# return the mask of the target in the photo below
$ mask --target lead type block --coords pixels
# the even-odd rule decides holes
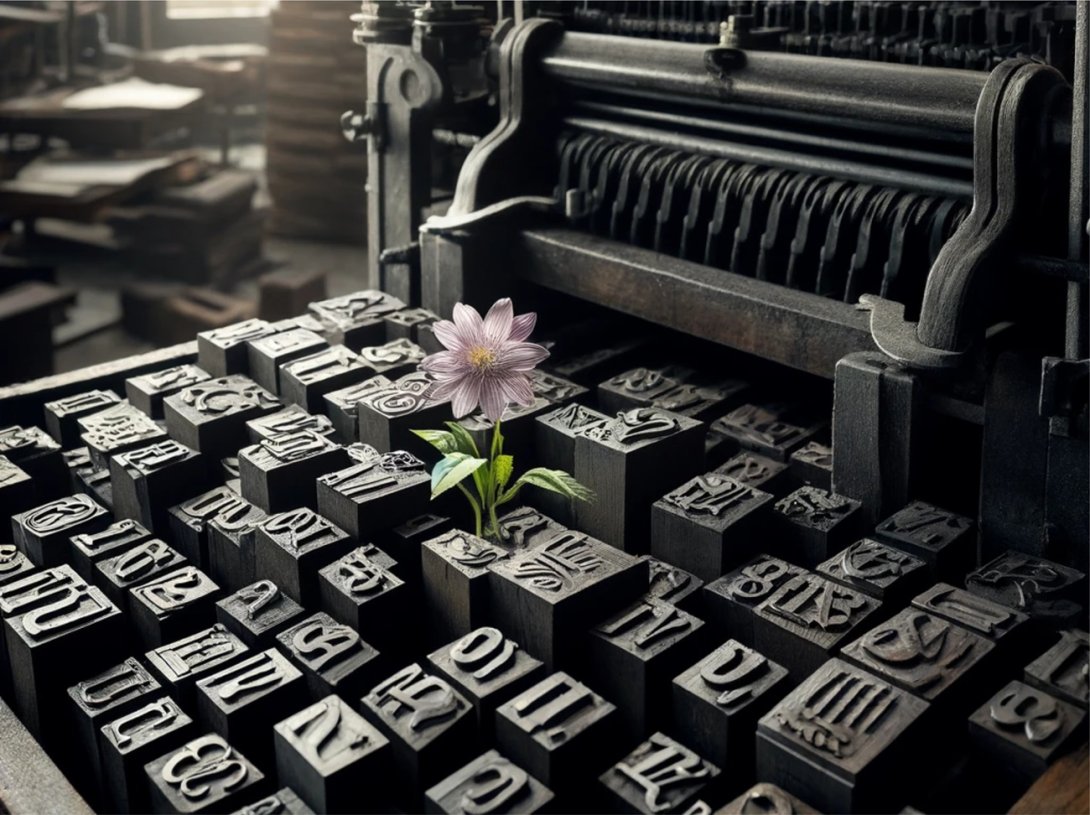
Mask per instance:
[[[134,628],[142,646],[149,649],[173,641],[185,633],[211,624],[214,619],[214,603],[221,593],[219,586],[198,568],[188,565],[155,577],[131,589],[128,606]]]
[[[353,455],[354,463],[350,463],[345,453],[346,468],[331,472],[327,470],[316,481],[318,511],[360,541],[413,517],[427,504],[430,493],[430,476],[422,460],[404,450],[369,456],[365,460]]]
[[[642,407],[650,407],[656,398],[669,392],[681,384],[679,380],[666,374],[663,370],[643,367],[639,367],[617,375],[599,384],[597,388],[598,402],[603,410],[613,414]]]
[[[0,544],[0,588],[26,575],[34,570],[34,565],[27,557],[12,544]]]
[[[320,414],[312,414],[297,405],[289,405],[288,407],[247,422],[247,430],[250,440],[255,444],[287,434],[303,431],[312,431],[324,437],[334,437],[335,430],[329,418]]]
[[[975,559],[975,545],[974,524],[970,519],[920,501],[916,501],[909,504],[876,527],[876,537],[923,560],[927,563],[932,576],[944,580],[958,579]]]
[[[421,371],[401,377],[388,387],[368,394],[357,403],[358,437],[361,442],[371,445],[380,451],[404,450],[420,457],[431,457],[434,452],[430,445],[410,432],[415,428],[441,426],[443,421],[452,418],[449,404],[431,401],[426,395],[432,383],[430,377]]]
[[[270,516],[255,528],[255,577],[270,579],[290,597],[305,607],[312,607],[319,602],[318,570],[348,552],[356,544],[349,535],[313,510],[303,508]]]
[[[110,524],[110,515],[104,507],[85,494],[77,494],[49,502],[11,517],[11,526],[14,544],[37,566],[46,568],[62,564],[67,560],[69,547],[68,540],[71,536],[99,532]]]
[[[692,747],[718,767],[729,768],[730,778],[725,780],[733,791],[751,782],[754,770],[753,737],[758,720],[788,691],[787,670],[758,652],[734,640],[728,641],[674,678],[671,689],[674,732],[681,741]]]
[[[116,517],[136,520],[156,534],[166,535],[168,523],[168,508],[204,490],[209,480],[208,467],[202,455],[175,441],[168,439],[113,456],[110,461],[111,482],[113,487],[114,513]]]
[[[330,695],[274,725],[277,778],[297,791],[302,799],[317,811],[322,813],[385,811],[383,798],[388,778],[390,755],[389,741],[337,695]]]
[[[815,809],[777,786],[766,783],[758,783],[716,811],[716,815],[749,815],[753,813],[771,813],[787,815],[819,815]]]
[[[376,686],[362,699],[362,712],[390,742],[393,768],[397,784],[389,785],[408,808],[417,812],[421,809],[423,791],[449,774],[458,766],[466,751],[473,748],[475,724],[471,706],[466,699],[443,679],[426,673],[420,665],[414,663],[399,671]]]
[[[152,811],[159,813],[205,813],[226,811],[261,790],[265,775],[241,753],[236,750],[217,734],[206,734],[188,742],[180,748],[145,765],[145,771],[149,784]]]
[[[724,476],[711,473],[691,479],[653,504],[651,515],[651,553],[657,558],[687,570],[706,582],[714,580],[728,570],[751,558],[760,542],[772,496]]]
[[[199,367],[214,377],[225,377],[232,374],[246,374],[248,365],[248,342],[273,334],[275,329],[265,320],[251,319],[220,328],[203,332],[197,333],[198,361]]]
[[[965,585],[968,591],[1017,610],[1035,620],[1057,625],[1070,625],[1084,618],[1083,607],[1077,600],[1086,600],[1086,575],[1079,571],[1035,556],[1009,550],[966,576]]]
[[[313,413],[320,412],[325,394],[357,383],[374,375],[374,370],[361,359],[359,355],[342,345],[334,345],[324,350],[298,358],[282,365],[280,369],[281,394],[285,401],[298,405]]]
[[[410,340],[402,339],[388,342],[384,344],[364,347],[359,350],[360,358],[378,374],[394,379],[413,372],[426,355],[423,349]]]
[[[817,441],[810,441],[792,453],[789,458],[789,463],[792,476],[796,485],[800,486],[809,485],[828,492],[832,490],[831,484],[832,480],[833,452],[832,447]]]
[[[78,446],[81,429],[76,421],[82,417],[93,414],[119,404],[121,400],[117,394],[109,390],[92,390],[48,402],[43,405],[46,429],[53,439],[66,448]]]
[[[542,398],[556,406],[563,405],[576,401],[585,401],[589,394],[588,389],[569,379],[539,369],[535,369],[529,372],[531,388],[535,397]]]
[[[71,563],[78,573],[86,580],[90,582],[94,580],[95,564],[106,558],[122,553],[151,538],[151,533],[139,523],[129,518],[115,522],[99,532],[81,534],[70,537],[71,551]]]
[[[716,468],[714,472],[731,478],[747,486],[774,494],[780,494],[781,487],[786,481],[787,465],[768,457],[748,451],[741,451]]]
[[[558,469],[572,474],[575,467],[575,439],[578,434],[598,425],[608,422],[610,417],[605,414],[579,404],[573,403],[534,418],[534,447],[539,465],[552,469]],[[570,524],[575,520],[570,501],[563,497],[546,491],[538,491],[534,501],[562,523]]]
[[[216,619],[252,649],[274,645],[274,639],[282,630],[296,622],[303,616],[304,612],[301,606],[285,594],[271,580],[259,580],[237,591],[216,603]]]
[[[173,697],[188,706],[192,706],[194,684],[197,678],[237,660],[248,651],[245,645],[222,625],[218,624],[150,651],[145,655],[145,660],[158,679]]]
[[[429,643],[445,642],[465,635],[487,623],[490,617],[489,565],[508,557],[507,551],[461,530],[454,530],[422,544],[421,550],[421,568],[424,603],[427,615],[427,633]]]
[[[6,456],[0,455],[0,515],[8,517],[32,507],[35,503],[35,482],[28,473],[10,461]]]
[[[863,538],[817,566],[816,571],[842,584],[856,589],[888,604],[900,604],[918,591],[926,580],[927,574],[926,564],[921,560],[900,550],[869,538]]]
[[[587,790],[618,750],[616,742],[610,740],[610,732],[618,717],[615,706],[567,674],[558,672],[551,675],[499,708],[496,715],[496,736],[498,749],[549,788],[559,793],[576,793]]]
[[[290,788],[284,787],[276,792],[236,811],[234,815],[295,815],[315,815],[314,811],[303,802]]]
[[[387,314],[384,318],[386,341],[402,339],[418,342],[418,329],[422,326],[436,322],[439,318],[435,313],[423,308],[408,308]]]
[[[218,517],[232,523],[250,515],[252,505],[226,486],[221,486],[173,507],[169,511],[171,537],[176,547],[190,562],[202,568],[209,568],[209,523]]]
[[[738,407],[713,423],[712,430],[728,439],[736,449],[752,451],[780,462],[787,462],[791,453],[812,439],[826,428],[824,423],[811,423],[804,419],[797,420],[794,414],[799,412],[791,406],[783,403],[765,404],[754,404],[750,403]]]
[[[642,556],[641,559],[647,562],[649,573],[647,597],[660,600],[690,613],[695,613],[700,604],[700,590],[703,586],[703,581],[690,573],[649,556]]]
[[[316,333],[303,328],[296,328],[257,338],[246,343],[250,376],[260,385],[274,394],[281,394],[280,366],[295,359],[319,352],[329,347],[328,343]]]
[[[532,654],[543,661],[550,670],[567,663],[574,655],[588,620],[596,620],[638,598],[646,591],[648,576],[646,563],[580,533],[562,532],[536,548],[522,551],[490,565],[490,600],[494,617],[505,622],[505,629]]]
[[[416,576],[421,574],[421,561],[423,544],[427,541],[444,534],[453,528],[453,521],[447,517],[430,513],[426,513],[412,518],[378,536],[378,540],[382,549],[403,566],[404,574]]]
[[[361,639],[358,633],[349,626],[339,623],[324,612],[317,612],[276,636],[278,645],[302,670],[311,698],[320,699],[334,693],[346,698],[356,698],[388,674],[389,664],[376,649]]]
[[[274,396],[247,377],[237,374],[207,381],[187,388],[163,401],[167,428],[172,438],[205,455],[211,460],[217,460],[236,453],[244,444],[247,421],[278,410],[281,406]]]
[[[803,573],[787,581],[755,610],[754,627],[755,648],[787,667],[794,681],[800,680],[815,670],[876,617],[881,604],[875,599],[812,573]]]
[[[652,408],[638,408],[619,415],[606,424],[590,427],[576,438],[574,476],[596,494],[596,501],[575,507],[578,526],[592,535],[627,552],[645,553],[649,542],[650,506],[654,500],[698,473],[703,459],[704,424],[692,419]]]
[[[383,343],[385,339],[385,317],[404,308],[405,304],[397,298],[377,290],[364,290],[352,294],[311,303],[308,309],[321,323],[333,341],[340,342],[354,350]]]
[[[94,465],[99,469],[108,469],[111,456],[168,438],[167,433],[149,417],[128,403],[120,403],[115,406],[78,419],[83,444],[87,447]]]
[[[1024,614],[944,583],[938,583],[912,600],[913,606],[954,622],[1004,646],[1008,650],[1016,650],[1021,646],[1027,630],[1028,617]]]
[[[69,587],[84,585],[84,581],[66,564],[59,566],[27,574],[0,587],[0,617],[5,618],[23,614],[46,603]]]
[[[1062,632],[1059,641],[1025,668],[1025,682],[1063,700],[1086,709],[1090,704],[1090,637],[1085,631],[1069,630]]]
[[[475,710],[479,733],[484,742],[490,740],[494,731],[495,712],[498,707],[544,677],[544,667],[541,662],[528,654],[495,627],[481,627],[430,654],[427,661],[471,702]]]
[[[504,438],[504,452],[522,459],[535,456],[535,429],[536,419],[556,407],[553,403],[536,395],[530,405],[525,406],[514,403],[507,406],[502,415],[502,431]],[[495,424],[481,411],[477,411],[457,421],[468,432],[479,450],[486,450],[490,449]]]
[[[64,492],[64,486],[67,480],[67,469],[60,445],[53,440],[48,434],[36,427],[27,427],[12,426],[0,429],[0,454],[33,479],[36,492],[42,498],[51,498]]]
[[[208,522],[208,569],[211,575],[228,590],[236,590],[252,582],[255,576],[255,527],[268,517],[263,510],[247,503],[247,512],[225,517],[216,517]]]
[[[158,539],[152,538],[136,545],[121,554],[101,560],[96,565],[95,582],[113,602],[123,608],[128,608],[129,590],[134,587],[183,565],[186,561],[179,553]]]
[[[775,531],[784,537],[781,545],[784,555],[811,569],[848,545],[862,529],[862,506],[858,501],[813,487],[803,486],[774,504]]]
[[[500,540],[496,543],[511,553],[535,548],[561,534],[569,531],[568,527],[559,523],[544,513],[531,507],[519,507],[499,517]]]
[[[199,384],[212,378],[210,374],[195,365],[184,364],[144,375],[126,379],[126,394],[130,403],[139,410],[154,419],[163,419],[163,399],[193,385]]]
[[[489,813],[534,813],[550,811],[554,796],[552,792],[524,770],[504,757],[495,750],[490,750],[452,774],[426,792],[424,812],[457,815],[470,812]]]
[[[408,588],[402,580],[367,555],[365,549],[358,548],[319,570],[319,591],[322,607],[334,618],[355,628],[363,638],[385,652],[406,650],[406,640],[413,640],[412,609]]]
[[[754,609],[770,597],[787,581],[806,572],[799,567],[768,555],[760,555],[747,564],[706,585],[704,589],[704,608],[709,621],[747,646],[754,646]]]
[[[335,428],[337,440],[344,444],[359,442],[357,406],[358,402],[368,395],[392,385],[392,380],[382,375],[376,375],[359,383],[324,394],[325,411]]]
[[[683,812],[711,788],[719,774],[719,769],[696,753],[658,731],[599,777],[611,803],[620,811],[629,811],[652,815],[663,812]]]
[[[757,776],[780,786],[789,788],[824,812],[882,811],[889,808],[914,775],[904,772],[911,727],[928,709],[927,703],[836,658],[825,664],[760,720],[757,733]]]
[[[300,430],[265,440],[238,451],[242,496],[268,513],[281,512],[301,506],[316,508],[315,478],[349,465],[350,459],[343,447],[312,430]]]

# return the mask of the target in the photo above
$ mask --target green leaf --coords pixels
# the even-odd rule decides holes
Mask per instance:
[[[494,460],[502,453],[504,438],[500,428],[501,422],[498,421],[493,424],[493,432],[491,446],[490,458]]]
[[[459,422],[449,421],[444,424],[450,429],[451,435],[455,438],[456,451],[471,456],[476,457],[480,456],[477,446],[471,434]]]
[[[486,465],[474,471],[473,475],[476,487],[483,507],[487,507],[488,498],[491,494],[491,467],[486,462]]]
[[[499,490],[501,490],[505,488],[513,473],[513,456],[504,454],[496,457],[493,463],[493,476]]]
[[[445,455],[454,452],[458,452],[457,442],[453,434],[445,431],[431,430],[412,430],[411,432],[426,441],[438,450]]]
[[[497,505],[505,503],[514,498],[522,486],[530,485],[561,494],[570,499],[590,501],[595,498],[594,493],[567,473],[563,471],[544,468],[531,468],[517,479],[514,485],[502,496]]]
[[[448,454],[433,467],[431,484],[432,488],[431,496],[433,499],[457,485],[487,462],[483,459],[472,457],[459,452]]]

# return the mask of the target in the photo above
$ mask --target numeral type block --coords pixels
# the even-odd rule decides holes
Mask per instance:
[[[756,609],[754,621],[755,648],[787,667],[793,679],[800,680],[815,670],[876,617],[881,604],[875,599],[812,573],[804,573],[790,579]]]
[[[171,536],[176,547],[190,562],[202,568],[207,568],[209,564],[209,523],[214,519],[222,519],[230,523],[245,519],[251,511],[252,505],[226,486],[221,486],[170,508],[169,517]]]
[[[149,784],[152,811],[160,813],[205,813],[226,811],[260,790],[265,777],[246,757],[218,735],[208,734],[191,740],[175,751],[169,753],[145,765],[145,771]]]
[[[71,551],[71,563],[78,573],[87,581],[94,581],[95,564],[106,558],[122,553],[149,539],[152,535],[145,527],[130,518],[115,522],[99,532],[81,534],[70,537]]]
[[[197,333],[198,359],[198,366],[213,377],[225,377],[232,374],[246,374],[248,367],[250,342],[275,333],[274,327],[264,320],[251,319],[213,330]]]
[[[490,750],[457,771],[427,791],[424,812],[452,815],[471,812],[484,813],[533,813],[550,811],[554,796],[552,792],[531,775],[494,750]]]
[[[279,646],[302,671],[312,698],[323,698],[333,692],[345,698],[356,698],[388,674],[389,669],[388,660],[384,659],[375,648],[363,641],[354,629],[338,622],[323,612],[319,612],[294,625],[276,637]]]
[[[698,474],[703,458],[704,425],[696,420],[652,408],[638,408],[619,415],[608,423],[587,429],[576,438],[574,477],[596,493],[597,501],[575,507],[579,528],[608,543],[629,552],[642,553],[647,551],[650,535],[650,504],[665,493]]]
[[[780,494],[782,487],[787,481],[788,468],[786,464],[750,451],[742,451],[733,456],[713,471],[718,474],[724,475],[747,486],[774,494]]]
[[[838,582],[890,604],[901,603],[920,590],[927,577],[926,564],[921,560],[900,550],[869,538],[862,538],[816,567],[817,572]]]
[[[300,506],[316,507],[315,478],[346,466],[351,462],[343,447],[313,430],[301,430],[280,435],[240,450],[238,458],[243,497],[269,513],[280,512]]]
[[[1085,709],[1090,705],[1090,639],[1086,631],[1069,630],[1061,632],[1061,640],[1025,668],[1025,681],[1069,703],[1077,705]]]
[[[955,579],[965,572],[975,558],[975,526],[970,519],[920,501],[914,501],[877,526],[875,534],[877,538],[913,555],[923,560],[927,563],[933,577],[945,580]]]
[[[145,648],[149,649],[175,640],[187,632],[212,624],[214,620],[214,604],[221,594],[220,587],[202,571],[193,566],[188,565],[158,576],[131,589],[128,607],[139,642]]]
[[[704,582],[691,573],[649,556],[642,556],[641,560],[647,561],[649,573],[648,597],[660,600],[694,614],[700,604],[701,592]]]
[[[965,585],[968,591],[1024,613],[1032,619],[1058,625],[1072,624],[1083,618],[1083,606],[1077,601],[1086,597],[1086,575],[1080,571],[1035,556],[1009,550],[966,576]]]
[[[189,387],[206,381],[212,378],[210,374],[195,365],[183,364],[148,374],[126,379],[126,394],[130,404],[153,419],[163,419],[163,402],[165,398]]]
[[[704,607],[708,621],[748,646],[754,646],[754,610],[790,579],[805,573],[805,570],[779,559],[766,555],[761,555],[745,565],[704,586]]]
[[[768,813],[772,815],[817,815],[817,810],[775,785],[766,783],[758,783],[716,811],[716,815],[748,815],[752,813]]]
[[[651,552],[657,558],[685,569],[705,581],[715,580],[727,571],[752,557],[762,537],[773,496],[723,476],[712,473],[693,478],[654,503],[651,515]]]
[[[566,674],[557,672],[543,680],[498,709],[496,717],[496,736],[498,749],[549,788],[559,793],[586,790],[617,752],[615,735],[611,740],[612,727],[618,718],[615,706]]]
[[[247,430],[250,440],[256,444],[266,440],[272,440],[282,435],[304,431],[312,431],[322,436],[333,438],[336,430],[329,418],[320,414],[312,414],[297,405],[291,405],[277,411],[247,422]]]
[[[938,583],[912,600],[913,606],[958,624],[1007,647],[1013,651],[1021,645],[1026,633],[1028,619],[1026,615],[961,589],[942,583]]]
[[[111,456],[155,442],[166,440],[168,434],[149,417],[130,404],[120,403],[112,407],[89,415],[76,420],[81,432],[80,437],[97,469],[108,469]]]
[[[508,551],[461,530],[454,530],[422,544],[421,553],[421,568],[424,602],[427,614],[427,630],[429,643],[443,642],[465,635],[487,623],[490,618],[490,589],[489,566],[508,557]]]
[[[308,309],[320,322],[333,341],[340,342],[354,350],[383,343],[385,339],[385,317],[404,308],[405,304],[393,296],[377,290],[364,290],[352,294],[311,303]]]
[[[429,674],[418,664],[411,664],[375,686],[362,701],[362,712],[390,742],[395,779],[389,786],[411,809],[420,810],[423,791],[452,772],[475,743],[475,724],[471,704],[445,680]]]
[[[68,559],[69,541],[70,536],[99,532],[110,524],[110,516],[107,510],[93,499],[84,494],[77,494],[49,502],[11,517],[12,541],[37,566],[44,568],[60,565]]]
[[[300,619],[304,613],[301,606],[285,594],[271,580],[259,580],[237,591],[216,603],[216,619],[250,648],[260,648],[272,645],[277,634]]]
[[[205,490],[209,480],[208,466],[202,455],[175,441],[168,439],[116,455],[110,461],[110,473],[113,492],[113,509],[116,517],[136,520],[157,534],[164,535],[168,531],[168,508]]]
[[[428,658],[430,665],[468,699],[475,709],[479,731],[483,739],[489,739],[493,733],[495,712],[498,707],[544,677],[544,667],[541,662],[528,654],[495,627],[481,627],[430,654]]]
[[[357,404],[366,396],[392,385],[392,380],[382,375],[376,375],[359,383],[343,388],[328,392],[323,397],[325,412],[335,429],[337,440],[344,444],[359,442]]]
[[[494,619],[505,621],[505,630],[551,669],[571,661],[588,620],[599,619],[639,597],[646,591],[648,572],[646,563],[581,533],[562,532],[534,549],[524,550],[490,565],[490,599]]]
[[[182,555],[158,539],[152,538],[136,545],[121,554],[101,560],[96,565],[95,582],[115,604],[127,610],[129,606],[129,589],[185,565],[185,560]]]
[[[140,706],[117,717],[99,728],[97,735],[101,759],[103,797],[107,810],[120,813],[149,812],[150,803],[144,766],[156,757],[178,748],[196,734],[195,722],[178,706],[176,701],[165,695],[152,699],[144,697]]]
[[[306,607],[317,605],[319,601],[319,569],[347,553],[355,544],[352,538],[340,528],[307,507],[270,516],[255,528],[255,576],[271,580],[292,599]]]
[[[146,661],[153,673],[173,697],[191,708],[196,678],[226,666],[237,660],[248,651],[245,644],[223,626],[218,624],[150,651],[145,656]]]
[[[862,529],[862,506],[858,501],[814,487],[803,486],[775,504],[773,514],[775,529],[782,537],[783,554],[807,567],[814,567],[848,545]]]
[[[319,570],[319,590],[322,608],[336,619],[353,627],[367,640],[384,652],[405,650],[406,639],[412,639],[412,605],[408,586],[398,577],[367,554],[367,550],[360,547]]]
[[[711,430],[727,439],[734,449],[750,451],[780,462],[787,462],[791,453],[811,440],[826,429],[826,423],[813,423],[795,415],[801,412],[788,404],[750,404],[740,405],[712,424]]]
[[[889,807],[913,776],[903,771],[913,725],[928,709],[928,703],[838,659],[828,661],[759,721],[757,735],[757,776],[792,791],[824,812],[880,811]]]
[[[280,371],[281,394],[285,401],[298,405],[313,413],[321,411],[325,394],[360,382],[374,375],[375,371],[354,352],[343,345],[333,345],[327,349],[295,359],[281,366]]]
[[[253,339],[246,343],[250,376],[260,385],[274,394],[281,394],[280,366],[298,358],[319,352],[329,347],[329,343],[316,333],[303,328],[295,328]]]
[[[441,427],[443,422],[452,418],[449,404],[433,402],[425,396],[432,383],[426,373],[418,372],[401,377],[390,386],[367,394],[357,403],[358,437],[361,442],[371,445],[380,451],[405,450],[419,457],[431,457],[434,452],[430,445],[410,432],[415,428]]]
[[[383,795],[388,781],[390,750],[388,739],[336,695],[330,695],[279,722],[274,728],[277,775],[279,780],[297,791],[305,802],[319,812],[347,812],[384,811]]]
[[[247,377],[236,374],[206,381],[187,388],[164,400],[164,412],[167,428],[172,438],[214,460],[235,454],[245,443],[247,422],[280,409],[281,405],[272,394]]]
[[[618,810],[652,814],[666,811],[681,812],[697,801],[713,783],[719,774],[719,769],[696,753],[662,733],[655,733],[633,751],[615,764],[600,777],[608,797]]]
[[[718,767],[730,768],[729,784],[732,790],[748,783],[753,776],[753,737],[757,722],[788,690],[787,669],[733,639],[727,642],[675,677],[671,687],[674,728],[679,739],[696,750]]]
[[[317,505],[319,512],[341,527],[358,540],[362,540],[411,518],[426,506],[430,493],[430,476],[422,460],[407,452],[397,451],[388,453],[354,457],[355,463],[334,472],[327,471],[317,479]]]
[[[54,440],[66,448],[78,446],[81,432],[77,419],[90,415],[114,406],[120,403],[120,398],[115,392],[108,390],[92,390],[48,402],[43,405],[46,430]]]

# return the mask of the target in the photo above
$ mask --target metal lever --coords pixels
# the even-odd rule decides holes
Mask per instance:
[[[880,350],[896,361],[915,369],[949,370],[959,367],[967,358],[967,352],[943,350],[925,345],[917,335],[917,324],[904,319],[904,304],[873,295],[865,294],[859,297],[857,309],[870,311],[870,329],[873,340]]]
[[[543,196],[518,196],[503,200],[466,214],[450,216],[432,216],[420,228],[420,232],[443,235],[497,217],[514,210],[525,209],[547,212],[556,211],[561,204],[557,199]]]

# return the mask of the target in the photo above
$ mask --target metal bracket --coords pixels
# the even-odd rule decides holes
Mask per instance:
[[[518,196],[500,201],[469,213],[446,216],[432,216],[420,227],[420,231],[432,234],[444,235],[496,218],[513,211],[525,209],[534,211],[547,212],[556,211],[561,205],[557,199],[541,196]]]
[[[342,115],[340,121],[342,133],[349,142],[356,143],[364,142],[370,137],[375,138],[375,151],[380,152],[385,148],[385,124],[384,105],[377,102],[368,102],[366,115],[353,110],[345,111]]]
[[[876,296],[864,294],[859,298],[858,309],[870,311],[870,328],[873,340],[880,350],[896,361],[912,368],[938,370],[956,369],[966,361],[969,354],[965,351],[949,351],[928,346],[921,342],[917,334],[917,323],[905,321],[903,304]]]

